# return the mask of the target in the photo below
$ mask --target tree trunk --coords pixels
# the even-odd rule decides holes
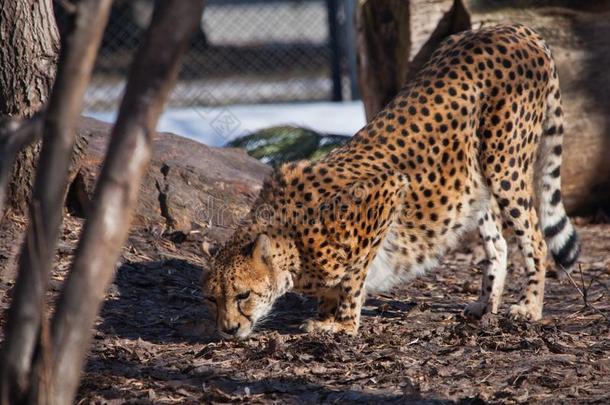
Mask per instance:
[[[415,76],[437,46],[445,37],[470,28],[470,15],[460,0],[366,0],[360,2],[357,15],[358,57],[359,83],[367,119],[369,120],[397,95],[400,89]]]
[[[48,99],[55,75],[59,49],[59,35],[56,27],[51,0],[42,0],[33,2],[26,0],[2,0],[0,14],[0,40],[2,44],[0,51],[0,117],[30,117],[43,106]],[[36,143],[19,152],[9,181],[7,206],[22,214],[26,212],[34,177],[34,168],[40,149],[40,144]]]
[[[3,44],[0,50],[0,115],[30,117],[45,103],[48,98],[55,74],[59,48],[59,36],[54,20],[51,0],[30,1],[26,0],[3,0],[0,12],[0,38]]]
[[[0,0],[0,40],[2,44],[0,51],[0,118],[13,117],[29,118],[47,102],[55,77],[60,45],[60,39],[54,16],[52,0]],[[8,185],[6,206],[18,214],[26,214],[35,175],[35,169],[40,151],[40,142],[28,146],[18,153],[13,167]],[[76,142],[76,148],[73,158],[69,181],[73,179],[76,174],[80,157],[86,145],[86,138],[79,137]]]

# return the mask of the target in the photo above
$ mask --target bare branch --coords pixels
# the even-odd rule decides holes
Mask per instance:
[[[19,272],[6,327],[7,332],[2,355],[0,382],[0,402],[18,403],[26,392],[33,356],[40,334],[42,304],[47,285],[63,211],[63,202],[75,136],[74,126],[81,110],[82,99],[88,83],[111,5],[111,0],[82,0],[77,6],[73,22],[73,29],[63,38],[57,74],[44,123],[43,142],[33,191],[30,218],[40,215],[41,221],[30,221],[20,256]]]
[[[72,268],[67,280],[52,323],[52,369],[49,373],[39,372],[39,384],[34,385],[30,399],[44,398],[53,404],[70,404],[74,396],[96,316],[104,297],[106,288],[112,278],[120,250],[127,236],[141,181],[152,152],[152,140],[158,118],[170,89],[177,75],[180,57],[186,48],[190,37],[200,23],[203,6],[203,0],[167,0],[156,4],[151,25],[132,65],[127,86],[109,148],[93,198],[95,204],[85,225]],[[40,383],[41,375],[49,376],[49,387],[43,387]],[[42,360],[38,359],[37,368],[41,367]]]
[[[559,266],[573,286],[579,293],[583,299],[584,307],[587,308],[591,308],[599,314],[608,322],[610,322],[610,318],[602,311],[587,301],[587,291],[584,285],[584,276],[583,276],[581,264],[579,262],[579,267],[581,275],[581,279],[583,284],[583,289],[579,288],[577,284],[574,280],[569,271],[562,267],[564,266]]]
[[[11,172],[11,168],[17,154],[21,149],[30,144],[39,138],[41,134],[43,121],[43,112],[39,112],[32,117],[24,120],[11,119],[3,124],[0,128],[0,222],[2,221],[4,212],[4,206],[6,199],[6,191]]]

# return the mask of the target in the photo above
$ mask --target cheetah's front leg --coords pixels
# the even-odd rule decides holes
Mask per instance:
[[[325,320],[334,319],[335,315],[338,305],[338,300],[339,296],[337,288],[333,288],[320,297],[318,303],[318,320]]]
[[[333,294],[324,296],[321,300],[319,308],[319,318],[314,320],[309,320],[303,325],[303,329],[310,333],[321,332],[344,333],[351,335],[356,335],[359,327],[361,309],[365,298],[365,293],[363,288],[365,277],[358,274],[354,276],[348,276],[335,288],[331,290]]]

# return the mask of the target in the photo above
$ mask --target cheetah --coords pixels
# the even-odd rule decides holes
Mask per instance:
[[[307,332],[340,332],[357,335],[361,309],[367,293],[386,291],[438,265],[441,258],[467,231],[478,228],[488,258],[479,298],[465,308],[465,315],[475,318],[499,311],[507,270],[507,244],[503,231],[513,234],[524,257],[525,281],[519,301],[510,307],[509,315],[534,321],[541,319],[548,248],[557,264],[568,271],[577,260],[580,248],[577,233],[566,215],[560,194],[560,172],[564,126],[557,70],[548,47],[537,33],[523,25],[504,25],[459,33],[444,40],[414,80],[346,144],[319,161],[290,163],[279,168],[266,181],[246,221],[223,247],[211,258],[209,270],[203,275],[203,294],[215,312],[219,334],[226,338],[244,338],[251,333],[257,322],[267,315],[278,297],[291,290],[318,298],[318,315],[302,326]]]

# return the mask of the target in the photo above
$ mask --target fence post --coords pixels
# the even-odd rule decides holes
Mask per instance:
[[[345,15],[344,28],[345,49],[350,86],[350,100],[360,100],[360,94],[358,80],[357,59],[356,27],[356,14],[357,0],[343,0],[344,10]]]
[[[329,30],[329,45],[331,52],[331,68],[332,88],[331,101],[342,101],[341,64],[341,53],[339,41],[338,7],[338,0],[326,0],[327,6]]]

